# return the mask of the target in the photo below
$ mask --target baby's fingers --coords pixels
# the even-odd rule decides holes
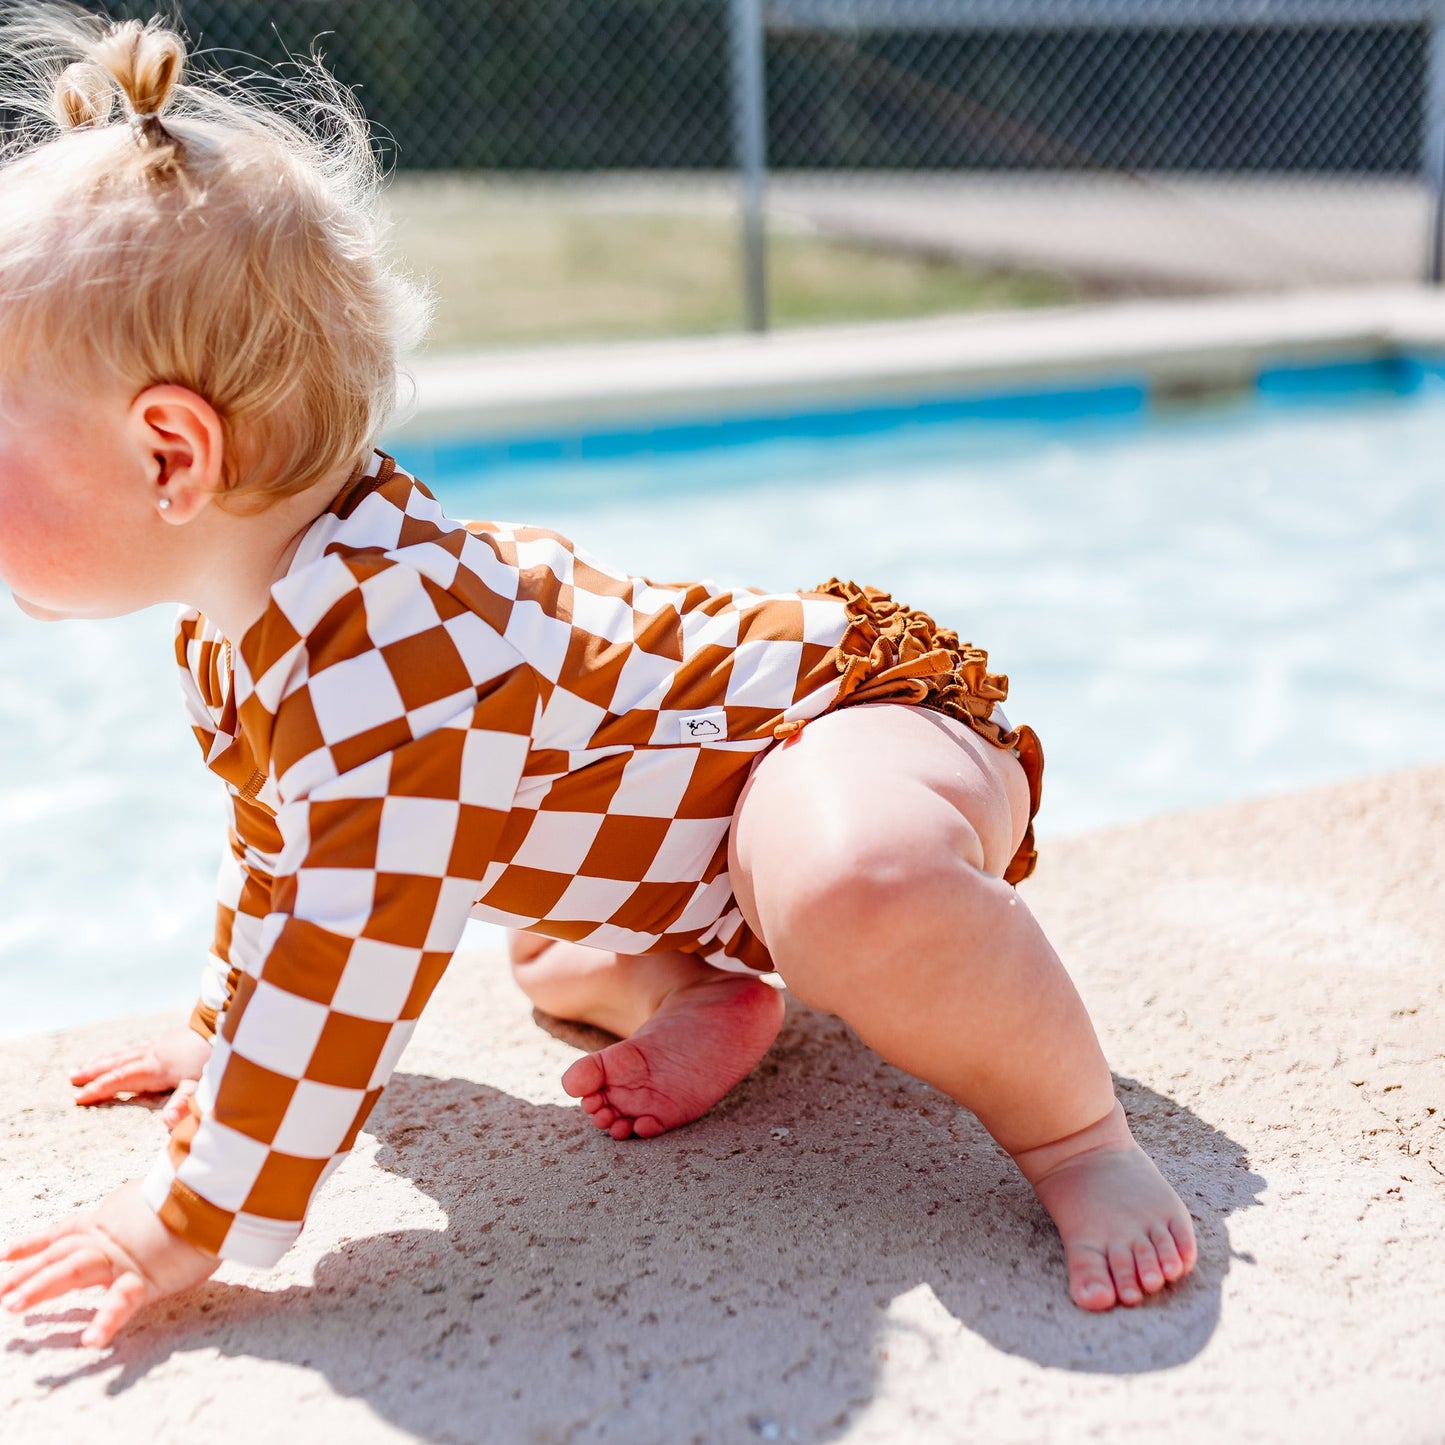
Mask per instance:
[[[115,1266],[106,1254],[95,1246],[76,1241],[54,1245],[46,1254],[20,1268],[15,1279],[7,1280],[2,1304],[12,1312],[22,1312],[41,1302],[59,1297],[72,1291],[110,1283],[114,1277]]]
[[[126,1049],[116,1050],[100,1056],[77,1068],[69,1076],[69,1081],[72,1085],[81,1086],[119,1067],[139,1060],[143,1051],[140,1047],[131,1047]]]
[[[91,1323],[82,1334],[81,1343],[86,1346],[101,1348],[108,1346],[119,1331],[147,1301],[149,1290],[142,1278],[134,1272],[126,1272],[116,1278],[102,1300]]]
[[[143,1059],[136,1059],[95,1077],[77,1092],[75,1099],[76,1104],[89,1104],[108,1100],[123,1092],[135,1093],[146,1092],[155,1086],[150,1082],[153,1072]]]
[[[74,1219],[64,1219],[42,1231],[7,1244],[0,1248],[0,1261],[23,1259],[37,1254],[75,1229]],[[13,1281],[17,1272],[13,1271],[7,1279]],[[0,1283],[0,1293],[9,1286]]]

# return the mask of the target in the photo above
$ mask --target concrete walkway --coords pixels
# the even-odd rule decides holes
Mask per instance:
[[[321,1442],[706,1442],[1125,1442],[1212,1445],[1306,1440],[1315,1445],[1439,1445],[1445,1431],[1445,971],[1445,766],[1318,792],[1156,820],[1052,844],[1024,892],[1081,982],[1137,1130],[1196,1216],[1202,1259],[1193,1281],[1140,1309],[1089,1317],[1068,1304],[1058,1239],[1024,1183],[973,1121],[931,1090],[880,1064],[835,1021],[796,1007],[762,1067],[705,1120],[656,1141],[618,1144],[590,1129],[556,1083],[577,1043],[540,1030],[495,957],[458,957],[355,1152],[323,1192],[303,1240],[270,1275],[229,1266],[203,1288],[151,1311],[108,1352],[78,1350],[83,1301],[0,1318],[0,1416],[7,1445],[90,1439],[113,1445],[247,1445],[275,1430]],[[67,1062],[165,1023],[137,1018],[0,1047],[0,1237],[32,1229],[143,1171],[163,1137],[152,1103],[76,1111],[62,1077]]]
[[[808,223],[824,234],[884,247],[991,265],[1056,272],[1076,279],[1089,289],[1115,295],[1249,291],[1423,280],[1426,276],[1432,204],[1424,187],[1415,181],[1368,178],[1117,176],[870,175],[854,173],[842,178],[782,174],[771,183],[774,213]]]
[[[1120,174],[951,172],[783,172],[768,177],[769,216],[775,224],[799,226],[870,245],[980,264],[1059,272],[1106,296],[1189,294],[1418,282],[1426,278],[1433,205],[1425,188],[1416,178],[1320,177],[1308,175],[1202,176],[1168,173]],[[577,175],[467,177],[498,207],[539,204],[615,213],[732,213],[737,207],[737,183],[729,173],[605,173]],[[426,177],[401,176],[398,185],[432,185]]]

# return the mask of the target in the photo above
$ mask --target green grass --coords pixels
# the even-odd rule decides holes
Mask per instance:
[[[736,331],[742,324],[738,223],[716,204],[700,201],[689,213],[673,194],[649,212],[633,198],[626,209],[608,207],[605,189],[570,195],[565,185],[494,185],[461,177],[412,177],[392,185],[386,200],[394,221],[393,246],[405,265],[434,286],[439,304],[429,347],[437,349]],[[981,269],[870,249],[778,228],[769,237],[770,316],[774,326],[907,318],[962,311],[1058,304],[1074,299],[1070,286],[1060,278]]]

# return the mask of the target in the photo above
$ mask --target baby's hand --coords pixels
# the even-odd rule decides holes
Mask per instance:
[[[22,1260],[3,1281],[0,1304],[16,1313],[80,1289],[101,1285],[107,1290],[79,1343],[104,1348],[140,1307],[204,1281],[220,1266],[218,1258],[184,1241],[168,1229],[144,1201],[139,1182],[132,1182],[111,1193],[93,1212],[80,1214],[0,1250],[0,1260]]]
[[[177,1123],[211,1053],[211,1043],[189,1028],[175,1030],[143,1044],[105,1054],[69,1075],[71,1083],[79,1088],[74,1102],[82,1106],[108,1101],[123,1093],[139,1094],[177,1090],[161,1115],[167,1129]]]

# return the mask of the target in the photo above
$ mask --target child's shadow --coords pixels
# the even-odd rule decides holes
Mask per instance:
[[[928,1390],[930,1372],[957,1397],[960,1368],[987,1368],[986,1354],[940,1345],[968,1330],[998,1349],[1052,1367],[1123,1375],[1173,1366],[1194,1356],[1211,1336],[1231,1259],[1224,1216],[1254,1202],[1265,1181],[1249,1171],[1237,1145],[1195,1115],[1128,1078],[1117,1081],[1139,1135],[1194,1211],[1202,1258],[1192,1281],[1142,1309],[1090,1316],[1069,1304],[1058,1238],[1025,1183],[969,1115],[876,1059],[837,1021],[791,1007],[786,1032],[759,1072],[700,1123],[656,1141],[616,1143],[586,1126],[577,1110],[524,1102],[469,1079],[397,1075],[373,1121],[378,1163],[434,1198],[447,1222],[356,1239],[320,1260],[313,1287],[265,1293],[211,1284],[168,1325],[121,1342],[119,1391],[173,1350],[195,1346],[309,1366],[416,1437],[431,1439],[567,1439],[580,1429],[631,1439],[833,1438],[891,1389]]]

